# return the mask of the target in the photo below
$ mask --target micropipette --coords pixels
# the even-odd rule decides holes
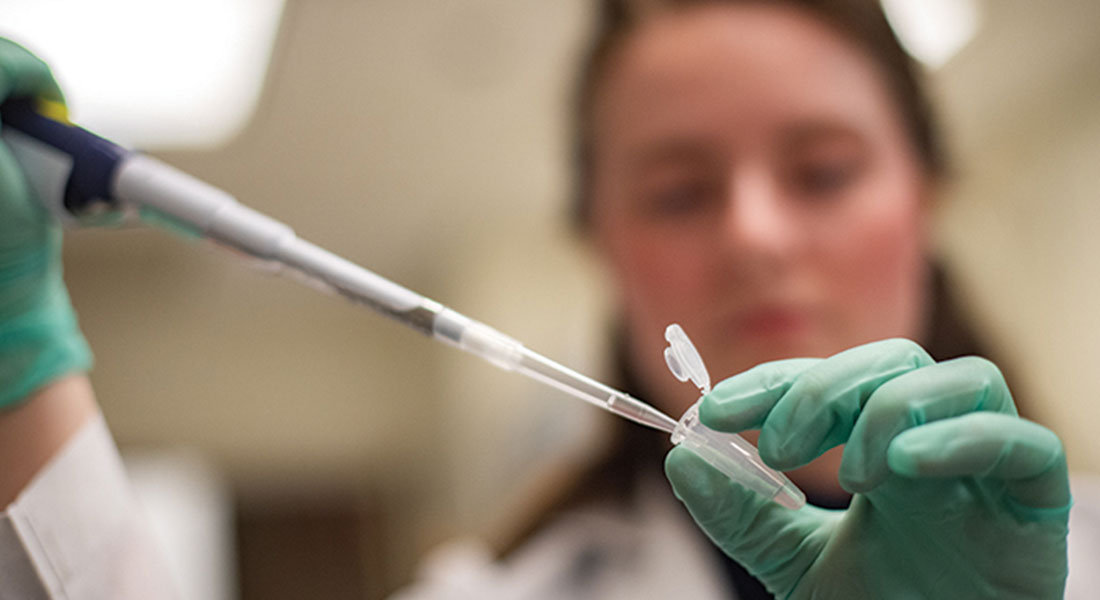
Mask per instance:
[[[290,227],[237,202],[231,195],[142,153],[131,151],[65,121],[63,106],[44,101],[7,101],[0,110],[4,126],[0,134],[27,175],[28,181],[42,203],[65,227],[117,223],[120,215],[137,215],[143,222],[169,226],[218,243],[371,308],[429,336],[476,355],[505,370],[519,372],[622,417],[672,434],[674,443],[682,443],[738,481],[787,507],[798,508],[800,494],[786,478],[763,465],[753,447],[734,434],[722,434],[701,426],[692,408],[679,423],[650,405],[563,366],[525,347],[518,341],[296,236]]]
[[[28,180],[43,205],[67,227],[118,222],[118,215],[135,212],[143,221],[182,230],[229,247],[373,309],[434,338],[486,359],[502,369],[517,371],[635,422],[669,432],[675,428],[675,421],[649,405],[543,357],[496,330],[418,294],[296,236],[290,227],[241,204],[227,193],[140,152],[133,152],[63,120],[64,107],[49,102],[23,100],[6,102],[0,111],[4,125],[0,134],[26,173]]]

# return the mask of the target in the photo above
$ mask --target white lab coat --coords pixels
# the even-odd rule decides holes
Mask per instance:
[[[0,600],[164,600],[177,598],[169,575],[144,516],[134,496],[115,445],[101,415],[80,430],[0,515]]]
[[[559,519],[502,562],[494,562],[474,543],[453,544],[429,559],[418,583],[396,597],[400,600],[475,599],[479,600],[598,599],[605,600],[658,598],[729,599],[716,555],[669,492],[667,483],[656,478],[643,488],[636,511],[624,514],[597,505]],[[88,424],[60,451],[0,517],[0,600],[158,600],[177,597],[173,585],[126,478],[118,452],[101,416]],[[1100,581],[1100,485],[1096,481],[1074,481],[1075,506],[1071,513],[1069,542],[1070,574],[1066,598],[1076,600],[1095,597]]]
[[[566,515],[539,534],[506,561],[492,562],[487,551],[473,542],[457,542],[444,547],[428,559],[419,581],[391,600],[451,600],[480,599],[553,600],[690,598],[694,600],[734,600],[715,554],[678,501],[672,495],[665,481],[652,481],[642,488],[641,509],[631,517],[618,514],[608,508],[595,508]],[[1075,478],[1072,483],[1075,499],[1070,518],[1068,546],[1069,570],[1065,600],[1094,600],[1100,587],[1100,479]]]
[[[520,600],[567,599],[634,600],[652,598],[690,598],[694,600],[731,599],[717,554],[692,523],[687,513],[672,495],[668,482],[653,479],[642,486],[636,506],[628,512],[616,511],[609,506],[597,506],[572,512],[550,524],[503,562],[493,562],[487,550],[474,541],[455,542],[430,555],[416,585],[396,595],[392,600]]]

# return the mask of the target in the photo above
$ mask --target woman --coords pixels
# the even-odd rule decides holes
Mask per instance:
[[[792,475],[812,496],[842,503],[854,491],[850,509],[832,512],[812,507],[792,512],[744,491],[680,448],[670,451],[665,467],[674,489],[708,537],[780,597],[1059,597],[1066,574],[1065,533],[1069,499],[1061,444],[1049,431],[1018,418],[1003,380],[991,363],[977,359],[937,363],[917,344],[882,338],[913,337],[934,348],[938,340],[922,333],[944,317],[934,309],[925,222],[942,162],[906,64],[872,2],[679,3],[616,9],[593,54],[580,111],[581,200],[579,214],[615,279],[622,311],[623,361],[628,382],[675,414],[695,400],[693,390],[663,374],[660,333],[668,322],[679,321],[697,343],[716,380],[772,360],[719,384],[701,407],[705,422],[724,430],[760,429],[761,456],[782,469],[808,466]],[[627,437],[534,533],[499,562],[409,591],[415,595],[447,597],[751,597],[746,579],[677,513],[656,465],[664,448],[637,449]],[[0,155],[5,174],[0,207],[23,220],[1,219],[0,327],[23,329],[26,335],[0,337],[0,387],[17,407],[0,416],[0,462],[30,468],[4,471],[5,501],[24,489],[0,531],[43,531],[36,539],[65,540],[97,518],[66,520],[70,512],[40,512],[90,456],[116,461],[83,376],[88,361],[57,273],[56,237],[25,211],[30,199],[9,157]],[[40,544],[10,535],[0,539],[4,586],[10,574],[48,573],[27,582],[42,598],[87,581],[102,583],[98,596],[122,597],[107,591],[140,545]],[[57,93],[42,65],[3,45],[5,95]],[[131,528],[123,495],[116,495],[109,528],[88,526],[84,542]],[[29,442],[14,435],[43,430],[43,423],[60,424]],[[86,487],[98,491],[124,488],[105,466],[111,485]],[[51,453],[64,446],[60,460],[43,467]],[[843,456],[829,448],[847,443]]]
[[[502,597],[771,597],[814,598],[971,597],[1061,597],[1065,572],[1065,526],[1069,497],[1061,445],[1049,430],[1018,419],[1007,386],[993,363],[973,357],[944,361],[981,350],[948,301],[929,248],[928,222],[946,162],[912,66],[873,1],[684,1],[607,3],[583,72],[577,114],[577,220],[609,269],[620,310],[620,361],[626,386],[675,415],[696,401],[697,391],[671,377],[663,363],[664,327],[678,321],[693,339],[716,380],[749,370],[718,385],[700,408],[706,424],[728,431],[757,430],[764,460],[786,470],[818,506],[841,507],[856,493],[848,511],[786,510],[743,491],[683,449],[668,454],[666,474],[698,524],[736,563],[704,548],[678,522],[654,467],[665,449],[653,433],[624,425],[621,442],[541,515],[496,566],[474,571],[460,561],[452,574],[438,565],[421,593],[432,598],[438,589],[508,590]]]

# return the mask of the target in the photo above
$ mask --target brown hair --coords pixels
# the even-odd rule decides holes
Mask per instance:
[[[593,166],[593,105],[608,67],[616,53],[635,30],[646,21],[662,13],[710,4],[756,3],[793,6],[808,11],[839,31],[844,37],[863,49],[876,65],[900,111],[906,131],[926,173],[932,178],[941,178],[948,170],[946,153],[935,123],[933,111],[921,85],[918,67],[900,45],[877,0],[603,0],[592,41],[582,63],[573,104],[573,129],[574,186],[571,217],[581,229],[588,225],[592,200],[590,195]]]

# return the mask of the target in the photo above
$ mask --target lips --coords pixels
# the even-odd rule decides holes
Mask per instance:
[[[809,311],[792,307],[780,306],[760,306],[738,313],[733,319],[733,334],[742,338],[761,338],[788,337],[802,334],[808,331],[813,323]]]

